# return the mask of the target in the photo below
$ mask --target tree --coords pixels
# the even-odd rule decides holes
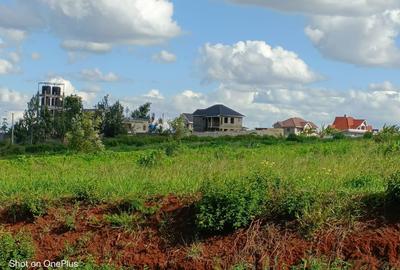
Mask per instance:
[[[82,116],[78,116],[72,120],[72,127],[71,131],[67,133],[66,138],[67,136],[67,144],[70,149],[75,151],[82,152],[95,152],[104,150],[104,146],[101,140],[98,132],[95,127],[96,125],[93,121],[92,117],[88,114],[83,114]]]
[[[148,102],[140,106],[139,107],[139,108],[133,111],[131,115],[132,118],[146,119],[150,119],[150,115],[151,103]]]
[[[38,141],[40,134],[39,136],[40,131],[38,127],[39,110],[40,106],[39,102],[39,98],[38,94],[35,94],[28,103],[27,110],[25,110],[23,118],[23,124],[25,127],[25,129],[21,129],[21,131],[27,130],[25,131],[29,134],[26,135],[29,139],[30,144],[32,144]],[[22,133],[20,137],[25,137]]]
[[[1,133],[6,134],[8,130],[8,124],[7,119],[5,116],[2,120],[2,123],[0,128],[0,132],[3,132]]]
[[[99,119],[101,132],[103,133],[105,137],[114,137],[121,134],[125,134],[126,130],[123,123],[124,117],[124,108],[118,100],[112,105],[109,104],[109,96],[107,95],[97,104],[96,109],[95,119]]]
[[[54,129],[57,137],[64,141],[66,133],[72,130],[72,120],[78,117],[82,117],[83,109],[82,98],[76,95],[72,95],[68,96],[64,99],[64,106],[63,110],[56,113],[54,123]]]
[[[185,123],[184,117],[181,114],[181,116],[174,119],[174,120],[169,122],[169,124],[172,130],[173,135],[175,139],[179,140],[184,137],[189,135],[189,131]]]

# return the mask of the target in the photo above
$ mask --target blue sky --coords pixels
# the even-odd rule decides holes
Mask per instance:
[[[289,0],[201,0],[197,1],[177,0],[101,0],[60,1],[48,0],[5,0],[0,7],[0,115],[9,115],[11,111],[21,115],[27,101],[37,88],[37,81],[50,80],[65,81],[72,92],[82,95],[87,106],[93,106],[106,92],[132,109],[146,101],[153,102],[153,112],[171,117],[216,103],[223,103],[247,115],[245,122],[248,127],[268,126],[287,117],[300,116],[320,124],[331,123],[335,115],[347,114],[367,119],[377,127],[387,123],[398,123],[400,112],[399,68],[400,56],[398,33],[400,29],[400,5],[390,0],[373,0],[367,5],[361,2],[350,5],[343,0],[333,3],[327,0],[300,0],[295,3]]]

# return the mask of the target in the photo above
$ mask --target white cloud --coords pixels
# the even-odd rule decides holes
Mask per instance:
[[[40,0],[24,1],[20,0],[13,4],[4,4],[0,6],[0,27],[8,31],[15,30],[22,33],[45,30],[62,39],[62,47],[68,50],[101,53],[110,51],[112,46],[121,44],[136,45],[145,45],[162,43],[180,34],[182,30],[173,19],[174,5],[168,0],[83,0],[79,1],[63,0]]]
[[[95,104],[92,103],[98,98],[98,91],[94,91],[92,90],[96,88],[90,88],[82,90],[77,90],[73,84],[68,80],[63,78],[63,77],[58,76],[49,79],[46,81],[53,83],[59,83],[64,84],[64,94],[67,95],[77,95],[81,97],[85,107],[90,107]]]
[[[232,84],[237,84],[249,86],[257,85],[270,86],[278,86],[290,84],[302,84],[314,82],[319,78],[296,53],[286,50],[281,47],[274,48],[262,41],[250,41],[242,42],[242,41],[232,45],[215,44],[217,45],[206,44],[201,50],[201,54],[199,62],[201,67],[204,71],[204,79],[207,81],[215,81]]]
[[[16,72],[17,71],[17,67],[11,62],[5,59],[0,59],[0,75],[4,75]]]
[[[119,78],[115,73],[111,72],[104,74],[103,73],[100,69],[96,68],[92,69],[83,69],[80,73],[80,75],[83,80],[99,82],[114,82],[119,80]]]
[[[163,95],[161,94],[159,90],[155,89],[150,90],[146,95],[145,93],[144,97],[145,97],[153,99],[160,99],[160,100],[164,99]]]
[[[62,48],[63,48],[69,51],[78,51],[96,53],[98,54],[110,52],[112,49],[112,45],[106,43],[88,42],[76,40],[66,40],[61,44]]]
[[[310,19],[310,24],[305,27],[305,33],[310,39],[314,45],[325,57],[361,66],[368,66],[400,68],[400,48],[397,42],[400,31],[400,1],[396,0],[300,0],[230,0],[230,2],[242,4],[251,4],[277,10],[304,14]]]
[[[24,41],[27,35],[26,31],[10,28],[5,28],[0,26],[0,36],[3,41],[5,45],[17,45]]]
[[[305,29],[306,34],[310,39],[318,50],[325,56],[334,59],[362,66],[400,67],[400,49],[396,43],[397,38],[400,30],[400,10],[393,10],[382,13],[366,17],[320,16],[314,16],[311,21],[310,25]]]
[[[171,63],[176,62],[177,58],[174,54],[164,50],[162,50],[162,51],[154,55],[153,56],[153,60],[163,63]]]
[[[231,2],[241,4],[249,4],[261,6],[282,11],[311,14],[312,15],[316,14],[352,16],[363,16],[383,12],[386,10],[400,8],[400,3],[396,0],[319,0],[244,0],[227,0]]]

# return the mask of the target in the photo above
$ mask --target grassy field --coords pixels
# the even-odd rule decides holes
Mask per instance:
[[[195,142],[176,143],[166,142],[141,149],[120,151],[110,150],[97,154],[58,154],[47,156],[21,156],[0,160],[0,208],[6,209],[18,203],[31,202],[28,207],[32,210],[35,217],[46,213],[46,209],[61,202],[75,199],[94,205],[118,203],[122,201],[130,201],[140,198],[145,201],[151,197],[173,195],[182,198],[194,197],[195,221],[198,231],[216,234],[247,227],[254,219],[272,220],[276,222],[287,221],[295,221],[302,234],[311,235],[318,229],[330,224],[352,222],[374,214],[381,215],[387,193],[389,180],[400,170],[400,155],[396,153],[383,153],[382,145],[369,139],[320,141],[302,143],[292,142],[265,144],[260,141],[253,143],[228,143],[212,145],[208,144],[200,145]],[[38,205],[42,203],[46,205],[42,211]]]

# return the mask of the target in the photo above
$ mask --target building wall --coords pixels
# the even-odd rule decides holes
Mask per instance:
[[[198,132],[204,132],[206,129],[206,119],[203,117],[197,116],[193,116],[193,131]]]
[[[128,132],[128,134],[144,134],[149,132],[149,125],[147,121],[139,121],[135,122],[128,122],[124,123],[124,125]]]
[[[280,128],[272,128],[268,129],[247,131],[240,130],[242,131],[233,131],[205,132],[193,132],[193,134],[192,135],[200,137],[215,137],[230,136],[251,135],[266,136],[283,137],[284,135],[284,130]]]
[[[194,116],[193,119],[193,129],[195,132],[218,131],[223,131],[227,132],[232,131],[237,131],[242,130],[243,126],[243,119],[238,117],[214,117],[212,120],[212,124],[213,125],[209,124],[209,118],[204,117]]]

